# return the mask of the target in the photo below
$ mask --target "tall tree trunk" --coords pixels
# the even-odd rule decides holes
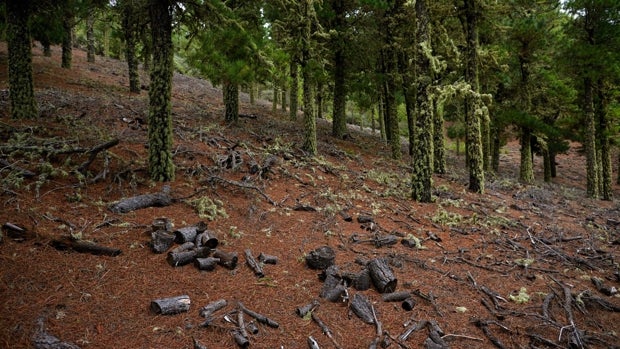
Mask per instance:
[[[323,113],[324,111],[323,106],[324,108],[324,98],[323,100],[324,89],[322,83],[318,83],[318,85],[316,88],[316,99],[315,97],[316,103],[316,118],[319,119],[323,119],[324,117]]]
[[[523,126],[525,127],[521,127],[520,146],[520,165],[519,180],[523,183],[527,184],[531,184],[534,182],[533,161],[532,149],[531,145],[532,139],[532,133],[530,128]]]
[[[253,105],[255,104],[255,90],[256,92],[255,83],[253,82],[251,82],[249,86],[249,96],[250,104]]]
[[[314,10],[312,1],[303,1],[304,8],[303,13],[306,14],[303,25],[302,34],[301,65],[303,84],[303,100],[304,122],[304,140],[302,145],[302,149],[312,156],[317,155],[317,142],[316,121],[313,108],[314,104],[312,86],[313,87],[310,61],[311,59],[311,49],[310,45],[311,35],[311,19],[310,12]]]
[[[480,193],[484,193],[484,185],[483,154],[481,136],[481,130],[479,113],[476,112],[479,107],[476,97],[469,95],[466,99],[465,107],[466,123],[466,148],[469,176],[469,190],[473,192]],[[464,0],[465,8],[466,46],[467,44],[465,61],[466,59],[465,79],[470,85],[474,92],[479,92],[478,71],[477,63],[478,61],[478,28],[477,30],[478,12],[476,6],[476,0]]]
[[[402,80],[402,87],[404,98],[407,119],[408,135],[409,136],[408,143],[409,143],[408,150],[409,155],[413,156],[414,152],[415,138],[416,108],[416,92],[415,85],[412,78],[412,70],[416,70],[409,62],[409,58],[406,53],[400,52],[398,56],[398,65]]]
[[[385,98],[383,94],[384,93],[379,93],[379,98],[378,113],[377,118],[379,122],[380,136],[381,140],[385,142],[387,141],[387,134],[385,122]]]
[[[73,24],[74,18],[73,14],[65,10],[62,23],[63,27],[62,48],[62,54],[61,67],[63,68],[70,69],[72,64],[72,44]]]
[[[95,63],[95,41],[94,30],[95,14],[93,9],[88,14],[86,21],[86,25],[87,27],[86,31],[87,45],[87,62],[91,63]]]
[[[388,43],[383,51],[384,73],[385,78],[383,83],[384,93],[385,121],[386,135],[391,151],[391,155],[393,159],[398,160],[402,159],[401,149],[401,145],[399,128],[397,111],[396,94],[396,78],[397,70],[393,48],[391,47],[392,43]]]
[[[433,168],[435,173],[442,174],[446,173],[445,141],[444,138],[444,100],[439,99],[435,99],[434,104],[433,131],[433,136],[434,164]]]
[[[172,32],[172,21],[169,0],[150,0],[150,14],[153,49],[153,64],[150,75],[149,98],[148,136],[149,146],[149,171],[151,179],[155,181],[170,181],[174,179],[174,166],[172,156],[172,127],[171,104],[171,93],[173,69]]]
[[[6,4],[8,53],[9,87],[9,94],[11,109],[11,117],[15,119],[31,118],[35,118],[38,114],[34,93],[34,89],[32,67],[32,56],[30,42],[30,31],[28,25],[28,21],[30,13],[30,7],[29,2],[18,0],[8,0]]]
[[[136,93],[140,93],[140,81],[138,71],[138,61],[136,53],[137,25],[137,17],[135,5],[130,1],[125,1],[123,11],[123,26],[125,41],[126,42],[125,53],[128,68],[129,84],[130,92]]]
[[[333,112],[332,135],[337,138],[344,138],[347,132],[346,119],[346,97],[347,93],[346,88],[346,69],[345,46],[343,33],[345,25],[345,16],[344,1],[340,0],[332,1],[335,14],[334,27],[337,34],[334,44],[333,79],[334,79],[333,94]]]
[[[142,53],[141,51],[142,56],[143,70],[145,71],[149,71],[152,63],[152,43],[150,38],[148,34],[149,30],[144,30],[144,27],[141,35],[142,37]],[[147,28],[151,24],[147,24]]]
[[[290,74],[291,80],[290,93],[289,104],[290,102],[289,117],[290,120],[297,120],[298,103],[299,97],[298,98],[299,82],[298,65],[295,57],[292,57],[290,64]]]
[[[416,108],[417,114],[414,132],[415,132],[413,152],[412,193],[412,198],[417,201],[422,202],[432,202],[432,196],[433,150],[433,110],[431,101],[428,90],[432,81],[432,71],[428,54],[419,50],[416,54]],[[417,0],[415,5],[416,9],[417,28],[416,29],[416,47],[420,50],[431,50],[431,45],[429,29],[429,19],[426,4],[426,0]]]
[[[596,115],[598,123],[598,135],[597,137],[600,150],[599,164],[600,172],[600,192],[602,200],[611,200],[613,197],[613,188],[612,183],[613,179],[611,155],[611,148],[609,136],[609,123],[607,115],[607,101],[604,89],[604,84],[602,79],[598,79],[596,87],[597,92]]]
[[[598,171],[598,167],[596,143],[596,125],[595,114],[593,108],[593,83],[591,78],[587,77],[584,80],[584,97],[585,127],[585,137],[586,165],[587,187],[587,195],[591,198],[599,198],[599,187],[598,180],[599,176]]]
[[[282,112],[286,112],[287,108],[287,95],[288,93],[286,83],[284,83],[281,87],[281,94],[280,98],[281,106],[281,110]]]
[[[276,115],[275,114],[277,110],[278,101],[279,95],[279,91],[276,82],[274,81],[273,85],[272,104],[272,114]]]

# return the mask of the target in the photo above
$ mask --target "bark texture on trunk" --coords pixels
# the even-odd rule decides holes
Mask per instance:
[[[123,10],[123,28],[126,46],[125,49],[125,54],[128,68],[129,84],[130,92],[136,93],[140,93],[140,81],[138,71],[138,61],[136,53],[137,31],[136,25],[137,21],[136,10],[131,2],[125,2]]]
[[[599,185],[598,180],[599,176],[597,162],[596,135],[596,125],[595,114],[593,108],[593,83],[590,77],[584,79],[584,110],[586,119],[585,122],[585,137],[586,165],[587,189],[587,195],[591,198],[598,198],[599,194]]]
[[[91,63],[95,63],[95,45],[94,28],[94,24],[95,18],[94,11],[91,11],[88,15],[86,20],[87,30],[86,28],[87,46],[87,62]]]
[[[28,3],[20,0],[8,0],[6,6],[8,53],[10,103],[11,105],[11,116],[16,119],[35,118],[38,114],[34,93],[34,88],[32,68],[32,56],[30,44],[30,31],[28,25],[30,10]]]
[[[533,161],[532,150],[531,146],[532,134],[531,130],[527,127],[521,127],[520,148],[520,166],[519,179],[522,183],[529,184],[534,183]]]
[[[74,19],[72,13],[65,13],[63,19],[63,31],[62,48],[62,52],[61,67],[63,68],[70,69],[72,65],[72,59],[73,25]]]
[[[237,83],[225,82],[224,81],[222,90],[225,107],[225,121],[229,123],[237,123],[239,118],[239,89]]]
[[[346,97],[345,70],[346,66],[343,37],[341,31],[344,30],[344,23],[345,17],[343,1],[334,1],[335,22],[335,28],[338,33],[335,44],[333,75],[334,80],[333,93],[333,112],[332,135],[337,138],[342,138],[347,134],[346,119]]]
[[[171,94],[173,67],[172,42],[171,36],[172,32],[170,5],[169,0],[150,0],[150,9],[153,50],[153,64],[150,75],[149,98],[148,136],[149,146],[149,171],[151,179],[157,181],[169,181],[174,179],[174,166],[172,156],[172,127],[171,104]]]
[[[298,102],[299,78],[298,69],[298,65],[294,56],[293,58],[292,56],[290,64],[290,70],[291,84],[289,101],[290,105],[289,112],[290,112],[289,117],[290,120],[297,120]]]

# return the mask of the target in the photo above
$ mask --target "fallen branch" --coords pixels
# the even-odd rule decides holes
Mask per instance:
[[[51,240],[50,245],[58,250],[72,250],[79,253],[87,253],[95,255],[118,256],[123,252],[120,249],[103,246],[90,242],[79,240],[75,240],[71,238],[66,237],[64,238]]]
[[[317,324],[321,329],[324,334],[329,338],[337,349],[342,349],[342,348],[339,344],[334,338],[331,331],[323,321],[313,312],[312,311],[311,316],[313,321],[317,323]]]
[[[240,302],[238,302],[238,305],[241,310],[250,316],[256,319],[257,321],[266,325],[273,328],[278,328],[279,324],[275,321],[261,314],[255,312],[247,308]]]
[[[113,140],[100,144],[92,148],[87,153],[90,154],[89,159],[82,163],[77,169],[78,172],[84,174],[87,169],[95,159],[99,152],[106,150],[118,144],[119,144],[119,139],[113,139]]]
[[[35,173],[31,171],[20,167],[16,165],[11,163],[4,159],[0,159],[0,166],[4,166],[2,167],[5,168],[15,171],[19,172],[20,175],[25,178],[31,178],[36,176],[36,173]]]
[[[118,213],[125,213],[144,208],[151,207],[163,207],[172,204],[173,198],[169,194],[171,186],[165,185],[160,193],[146,194],[136,196],[125,199],[113,204],[109,208],[111,212]]]

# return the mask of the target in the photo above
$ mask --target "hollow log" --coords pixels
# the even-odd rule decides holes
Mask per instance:
[[[149,194],[144,194],[124,199],[109,206],[110,211],[117,213],[125,213],[144,208],[151,207],[162,207],[169,206],[173,201],[172,197],[169,194],[170,190],[170,186],[164,186],[162,192]]]
[[[246,348],[249,346],[249,342],[248,338],[243,335],[239,330],[235,330],[231,332],[236,344],[241,348]]]
[[[197,258],[194,260],[194,264],[199,270],[212,271],[214,270],[216,266],[220,261],[220,258],[208,257],[206,258]]]
[[[260,278],[264,277],[264,273],[262,267],[257,260],[253,257],[252,252],[250,249],[245,249],[244,253],[246,260],[247,265],[251,268],[256,276]]]
[[[278,258],[275,256],[265,254],[262,252],[261,252],[258,257],[259,262],[263,263],[264,264],[273,264],[273,265],[277,264]]]
[[[220,299],[206,305],[202,307],[199,311],[200,316],[201,316],[207,319],[211,318],[213,314],[217,311],[226,307],[227,303],[228,302],[224,299]]]
[[[150,308],[154,313],[164,315],[170,315],[177,314],[182,312],[186,312],[189,310],[191,302],[189,296],[185,295],[180,295],[182,296],[177,296],[168,298],[164,298],[153,300],[151,303]]]
[[[207,226],[205,222],[200,222],[195,225],[183,227],[178,229],[174,231],[175,238],[175,242],[181,244],[187,242],[195,242],[197,235],[207,230]]]
[[[327,246],[321,246],[314,250],[309,252],[305,259],[307,264],[309,268],[313,269],[324,270],[330,266],[334,264],[335,258],[335,251],[331,247]]]
[[[373,259],[368,263],[368,267],[372,281],[375,286],[380,293],[385,293],[394,292],[396,288],[397,284],[397,280],[387,263],[384,259]]]
[[[401,307],[406,311],[412,311],[416,304],[416,301],[412,298],[408,298],[402,301]]]
[[[366,323],[370,324],[374,324],[374,319],[372,307],[367,297],[361,294],[357,293],[352,297],[351,303],[350,301],[350,306],[352,310],[360,319]]]
[[[215,250],[212,257],[220,259],[219,265],[220,265],[230,270],[232,270],[236,268],[238,261],[238,256],[236,252],[227,252],[219,250]]]
[[[151,248],[154,253],[162,253],[168,250],[172,245],[174,243],[175,237],[174,235],[164,230],[158,230],[151,233]]]
[[[201,247],[207,247],[213,249],[217,248],[219,241],[216,236],[214,232],[209,230],[205,230],[197,235],[195,241],[196,246]]]
[[[91,242],[87,242],[79,240],[74,240],[70,238],[65,237],[60,239],[54,239],[50,241],[50,245],[58,250],[72,250],[79,253],[87,253],[95,255],[118,256],[123,252],[120,249],[107,247],[96,244]]]

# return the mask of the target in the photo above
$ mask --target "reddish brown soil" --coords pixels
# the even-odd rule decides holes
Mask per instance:
[[[324,349],[334,347],[313,321],[297,317],[294,309],[318,298],[322,285],[315,271],[307,268],[303,257],[321,244],[335,248],[336,262],[343,270],[358,271],[361,267],[354,262],[379,257],[388,258],[401,290],[417,291],[435,296],[435,305],[415,295],[416,307],[408,313],[397,303],[384,303],[376,290],[358,291],[370,299],[384,330],[396,338],[410,321],[436,320],[451,348],[492,348],[491,339],[476,323],[489,321],[488,332],[507,348],[553,348],[534,337],[538,336],[565,348],[568,339],[578,328],[587,348],[617,347],[620,342],[620,314],[588,302],[579,310],[574,300],[570,305],[574,323],[567,318],[565,288],[575,297],[590,294],[620,306],[618,295],[608,297],[597,290],[590,279],[598,276],[606,287],[619,287],[620,203],[584,199],[584,161],[576,146],[559,158],[559,176],[552,184],[520,185],[515,180],[518,163],[517,147],[511,142],[502,156],[501,173],[488,179],[486,194],[476,195],[466,191],[467,178],[462,158],[449,154],[449,174],[434,177],[436,201],[428,205],[409,200],[407,161],[393,162],[377,136],[351,131],[351,138],[343,142],[330,137],[327,123],[319,122],[319,158],[307,158],[300,150],[302,130],[300,123],[290,122],[263,100],[251,106],[246,95],[242,96],[241,112],[258,118],[242,118],[238,126],[223,125],[220,92],[205,81],[176,74],[173,81],[176,181],[169,183],[174,197],[221,199],[226,214],[207,223],[218,234],[222,250],[239,252],[240,264],[233,272],[220,267],[204,273],[190,265],[174,268],[167,264],[165,255],[151,253],[148,231],[154,218],[169,217],[177,228],[202,220],[183,198],[169,207],[147,208],[124,214],[113,214],[107,205],[125,197],[159,191],[163,184],[150,182],[146,174],[146,126],[140,124],[147,112],[147,92],[129,94],[124,63],[98,56],[96,64],[86,64],[84,52],[75,49],[72,70],[59,69],[59,49],[54,49],[52,58],[43,57],[38,48],[34,48],[34,78],[41,119],[18,121],[8,118],[7,49],[0,44],[0,122],[3,146],[13,144],[20,133],[23,144],[47,138],[49,146],[91,147],[117,136],[121,143],[109,150],[107,166],[102,152],[90,167],[88,177],[80,180],[73,170],[88,158],[80,154],[28,158],[15,153],[8,158],[20,166],[41,173],[41,162],[66,171],[41,181],[29,178],[18,186],[7,186],[8,168],[0,169],[2,181],[0,223],[12,222],[35,232],[38,237],[20,242],[5,237],[0,245],[0,348],[30,348],[37,318],[44,316],[47,332],[83,348],[192,348],[192,337],[211,348],[236,348],[230,331],[235,325],[221,321],[221,315],[235,310],[236,300],[280,323],[278,330],[261,325],[259,334],[250,336],[251,348],[307,348],[307,338],[312,335]],[[343,348],[366,348],[375,337],[375,327],[362,322],[344,305],[323,301],[315,312],[329,327]],[[346,223],[337,212],[344,208],[355,218],[362,213],[374,216],[380,234],[394,233],[422,238],[425,249],[413,249],[400,245],[376,248],[370,243],[352,243],[353,233],[367,240],[373,236],[355,221]],[[71,234],[99,244],[123,249],[120,256],[110,257],[55,250],[48,241]],[[190,312],[169,316],[155,315],[148,308],[152,299],[188,294],[192,303]],[[278,265],[264,265],[265,278],[257,279],[243,261],[244,249],[278,256]],[[202,328],[198,308],[222,297],[229,302],[212,327]],[[266,179],[249,174],[248,165],[252,159],[260,163],[272,153],[279,159]],[[218,158],[227,156],[234,144],[243,162],[237,170],[218,167]],[[412,334],[402,345],[411,348],[422,348],[429,333],[425,328]],[[211,176],[250,183],[275,202],[274,206],[257,190],[206,180]],[[491,303],[482,286],[499,294],[498,308],[490,310],[480,302]],[[524,287],[531,300],[520,304],[509,299]],[[548,318],[543,315],[543,299],[552,292]],[[313,206],[317,212],[293,211],[297,203]],[[106,178],[91,184],[90,180],[107,168]],[[528,258],[534,261],[527,270],[518,263]],[[429,240],[431,232],[442,241]]]

